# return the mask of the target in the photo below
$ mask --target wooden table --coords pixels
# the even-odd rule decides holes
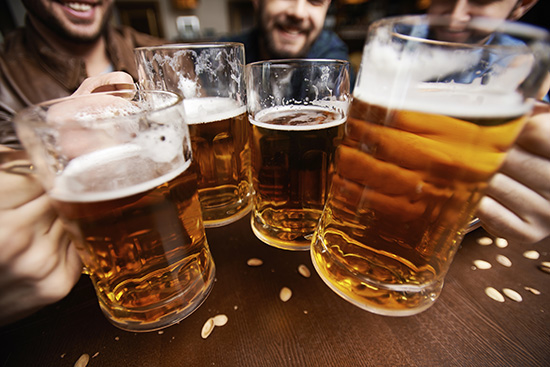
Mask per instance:
[[[73,366],[82,354],[90,355],[88,367],[103,366],[339,366],[550,366],[550,275],[537,268],[541,261],[550,261],[550,241],[528,246],[511,245],[502,249],[494,245],[482,246],[475,241],[486,234],[481,228],[466,236],[450,270],[441,296],[434,306],[419,315],[402,318],[387,317],[371,314],[348,303],[332,292],[314,272],[308,252],[291,252],[268,247],[254,237],[247,217],[229,226],[207,230],[208,239],[217,267],[216,282],[212,292],[203,305],[185,320],[160,332],[132,333],[120,330],[110,324],[100,311],[90,279],[84,276],[66,298],[26,319],[0,329],[0,366]],[[524,300],[518,303],[507,298],[502,304],[493,300],[483,292],[487,286],[515,289]],[[202,326],[208,318],[222,313],[228,316],[228,324],[216,328],[206,340],[201,337]],[[286,304],[279,300],[279,291],[284,285],[293,290],[293,297]],[[478,258],[492,263],[492,269],[480,270],[472,264]],[[312,272],[311,278],[303,278],[296,269],[301,264],[307,265]],[[522,254],[525,250],[537,250],[542,256],[537,260],[526,259]],[[505,255],[513,262],[511,267],[502,266],[495,259],[497,254]],[[264,260],[262,267],[247,267],[247,260],[253,256]],[[536,295],[526,290],[526,286],[538,289],[542,294]]]

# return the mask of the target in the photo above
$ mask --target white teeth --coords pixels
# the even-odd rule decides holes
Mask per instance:
[[[301,33],[300,32],[296,30],[292,30],[286,29],[284,31],[289,34],[293,35],[297,35]]]
[[[67,3],[67,6],[73,10],[82,12],[89,11],[92,7],[92,6],[88,4],[72,2],[73,3]]]

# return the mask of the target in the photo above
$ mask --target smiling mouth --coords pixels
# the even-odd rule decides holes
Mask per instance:
[[[96,4],[92,2],[66,1],[60,1],[62,5],[76,12],[87,12],[91,10]]]
[[[85,12],[83,11],[88,11],[93,7],[89,4],[86,4],[82,3],[70,2],[72,3],[67,3],[66,6],[76,11],[80,11]]]
[[[305,33],[305,31],[300,28],[286,25],[278,25],[278,29],[282,32],[292,36],[296,36],[301,35]]]

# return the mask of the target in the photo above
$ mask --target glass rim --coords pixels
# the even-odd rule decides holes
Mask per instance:
[[[477,30],[481,30],[489,32],[499,32],[515,36],[519,36],[528,37],[534,40],[550,42],[550,32],[542,27],[519,21],[487,17],[476,16],[464,24],[466,29]],[[425,25],[438,26],[446,25],[451,18],[449,15],[423,14],[417,14],[415,15],[405,15],[386,17],[373,22],[369,27],[369,31],[372,29],[390,26],[401,23],[406,25],[417,26]],[[419,39],[435,43],[470,46],[475,46],[477,45],[465,43],[431,40],[420,37],[409,36],[401,34],[399,35],[414,39]],[[517,48],[517,45],[491,45],[491,47],[510,48]]]
[[[181,43],[167,44],[155,46],[146,46],[134,48],[134,52],[143,51],[168,50],[174,50],[197,49],[204,49],[227,48],[242,48],[244,51],[244,44],[239,42],[221,42],[211,41],[213,42],[195,43]]]
[[[305,65],[320,64],[337,64],[345,66],[349,66],[350,64],[349,60],[337,59],[329,59],[307,58],[289,58],[285,59],[277,59],[263,60],[250,63],[245,66],[250,67],[254,67],[266,65],[271,65],[277,67],[282,67],[289,66],[293,64],[301,64]]]
[[[31,116],[40,113],[47,112],[50,107],[60,103],[69,101],[90,99],[92,97],[99,96],[112,95],[116,96],[121,95],[132,95],[133,98],[137,94],[151,94],[164,95],[174,97],[174,100],[160,106],[156,106],[146,109],[140,109],[121,116],[115,116],[99,117],[95,118],[96,121],[126,119],[164,111],[182,104],[184,98],[179,94],[171,91],[148,89],[122,89],[117,90],[75,95],[71,95],[40,102],[26,107],[16,113],[13,119],[15,123],[35,122],[39,121],[35,118],[29,119],[24,119],[24,116]]]

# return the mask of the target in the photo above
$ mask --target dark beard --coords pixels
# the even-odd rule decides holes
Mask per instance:
[[[28,13],[34,18],[40,22],[54,33],[60,38],[66,41],[81,44],[93,44],[101,37],[104,32],[111,17],[113,11],[114,1],[108,8],[102,20],[102,24],[96,33],[88,36],[84,36],[73,33],[64,28],[62,24],[53,16],[50,13],[38,0],[22,0],[23,3]]]

